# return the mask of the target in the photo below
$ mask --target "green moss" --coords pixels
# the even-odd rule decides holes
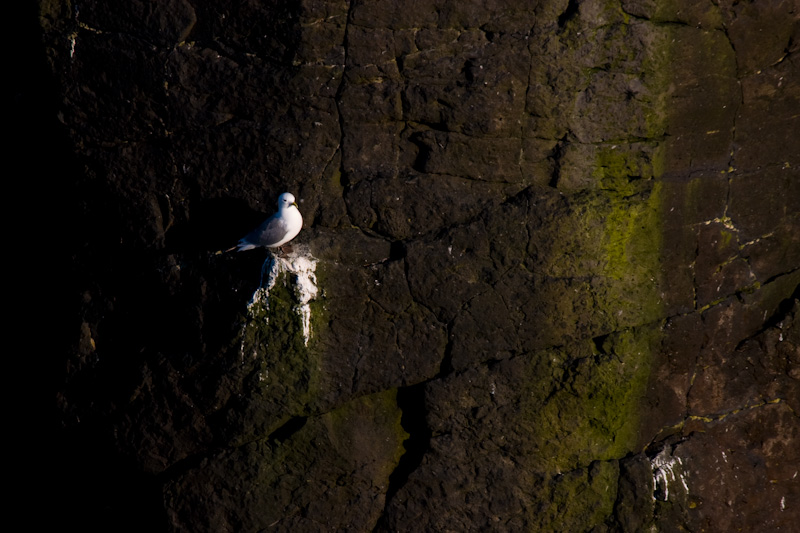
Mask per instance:
[[[734,238],[734,234],[732,232],[724,230],[720,230],[720,248],[727,248],[731,243]]]
[[[666,309],[662,300],[665,189],[661,178],[669,164],[664,144],[658,140],[667,129],[667,101],[672,74],[674,29],[659,31],[642,66],[641,78],[648,90],[640,99],[648,141],[594,145],[584,175],[591,173],[591,180],[574,178],[575,184],[594,183],[595,187],[576,188],[569,200],[571,208],[554,225],[554,253],[545,271],[570,280],[560,297],[555,290],[547,295],[559,301],[547,304],[559,313],[559,324],[568,324],[562,337],[566,347],[545,354],[553,369],[547,377],[555,383],[543,404],[530,403],[534,446],[539,451],[533,461],[535,471],[561,473],[550,480],[551,493],[540,529],[545,530],[586,531],[601,525],[613,512],[617,494],[618,459],[639,451],[642,402],[646,395],[654,353],[661,347]],[[586,339],[569,343],[567,331],[572,324],[578,324],[571,336]],[[580,174],[581,159],[572,159],[578,163],[569,171]],[[531,383],[531,396],[542,387]],[[541,382],[541,375],[531,378]]]
[[[641,401],[645,395],[650,375],[652,354],[659,346],[662,332],[660,323],[621,330],[596,340],[543,354],[531,368],[531,379],[524,394],[532,423],[532,449],[539,450],[531,459],[528,468],[552,476],[545,484],[546,491],[540,496],[545,505],[530,517],[540,531],[588,531],[603,524],[612,513],[617,497],[618,459],[638,451]],[[548,394],[541,387],[549,378],[559,387]],[[552,370],[548,373],[543,366],[549,365]]]
[[[604,303],[607,310],[615,316],[619,325],[628,326],[651,322],[660,319],[664,311],[660,295],[662,234],[662,184],[655,181],[649,194],[613,201],[606,219],[604,245],[607,261],[603,274],[612,281]]]
[[[397,389],[391,389],[382,392],[358,398],[322,416],[323,422],[327,428],[330,439],[343,455],[349,457],[352,461],[368,465],[377,485],[388,483],[389,477],[396,467],[405,451],[403,443],[410,436],[401,425],[402,413],[397,404]]]
[[[330,185],[332,189],[340,192],[343,188],[341,181],[342,175],[340,167],[336,167],[332,173],[329,179],[330,181]]]
[[[536,421],[536,438],[538,445],[547,452],[537,459],[537,467],[545,471],[558,472],[569,471],[598,460],[605,461],[619,458],[636,449],[638,440],[639,416],[639,404],[646,391],[653,349],[657,349],[661,336],[660,323],[625,330],[608,335],[595,354],[572,361],[566,360],[567,367],[557,377],[562,383],[561,388],[551,395],[543,407],[531,404],[532,414]],[[555,361],[561,359],[554,355],[547,357]]]
[[[251,306],[249,312],[249,322],[245,332],[245,342],[254,345],[268,358],[288,353],[294,354],[305,352],[303,339],[301,319],[294,309],[297,302],[290,285],[290,281],[287,274],[281,273],[274,286],[270,289],[268,297],[262,298]]]
[[[396,402],[396,390],[392,389],[350,400],[334,410],[320,415],[310,416],[282,439],[265,438],[250,442],[230,451],[230,465],[214,465],[215,458],[210,459],[211,466],[226,473],[222,481],[223,490],[236,490],[260,505],[249,506],[245,518],[251,520],[252,524],[238,529],[251,531],[262,530],[302,509],[322,507],[344,509],[363,498],[366,491],[378,491],[378,487],[388,487],[390,477],[404,452],[403,442],[408,436],[400,424],[402,413]],[[344,531],[345,523],[334,528]],[[345,512],[338,517],[348,517]]]
[[[546,530],[554,530],[553,525],[558,524],[558,531],[589,531],[594,527],[602,525],[612,512],[617,492],[617,478],[620,472],[617,461],[595,462],[589,467],[558,476],[551,481],[550,494],[545,508],[542,513]]]
[[[653,175],[653,165],[648,153],[636,145],[619,147],[613,145],[596,150],[594,168],[592,176],[599,188],[618,192],[623,197],[633,195],[640,191],[642,187]]]
[[[273,416],[266,428],[253,427],[255,431],[271,431],[285,421],[286,413],[295,415],[307,412],[318,394],[319,384],[319,364],[315,352],[307,348],[304,341],[302,318],[296,311],[297,301],[289,274],[280,273],[267,298],[264,293],[248,309],[247,323],[243,329],[240,348],[243,366],[253,365],[249,379],[244,385],[247,390],[246,395],[256,410],[261,410],[261,414],[248,416]],[[276,412],[276,406],[280,406],[281,412]]]
[[[529,385],[533,448],[538,450],[530,467],[536,471],[562,473],[551,480],[552,493],[540,529],[545,530],[584,531],[601,525],[614,509],[618,471],[616,460],[640,449],[640,408],[647,391],[654,354],[661,346],[665,308],[662,298],[662,272],[664,217],[663,173],[666,165],[664,146],[655,140],[593,146],[584,168],[596,187],[578,187],[567,197],[568,208],[539,234],[544,242],[553,241],[544,269],[548,281],[539,292],[555,317],[546,326],[555,332],[551,337],[565,347],[542,352],[542,359],[550,362],[550,373],[538,368]],[[642,75],[654,96],[642,105],[649,134],[656,136],[664,133],[666,116],[659,88],[666,89],[670,50],[655,50]],[[552,388],[542,403],[537,403],[544,381],[549,380]],[[573,158],[570,172],[581,173],[581,158]],[[591,182],[578,176],[573,182],[580,184]]]

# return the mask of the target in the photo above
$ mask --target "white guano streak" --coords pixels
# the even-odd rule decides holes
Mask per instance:
[[[259,309],[269,309],[269,292],[274,286],[278,277],[282,273],[294,274],[294,292],[298,302],[294,309],[301,318],[305,345],[307,346],[311,335],[311,318],[310,304],[318,295],[317,279],[315,273],[317,261],[310,253],[306,247],[295,246],[295,250],[292,254],[281,257],[271,255],[267,257],[262,268],[262,277],[258,288],[253,294],[247,308],[248,315],[251,319],[256,317]]]
[[[657,456],[652,459],[651,464],[653,475],[654,490],[660,486],[663,487],[664,501],[667,501],[669,496],[669,485],[670,481],[680,480],[687,494],[688,494],[688,486],[683,472],[676,476],[674,469],[678,465],[682,466],[682,462],[680,458],[668,454],[665,448]],[[656,490],[653,491],[653,500],[656,499]]]

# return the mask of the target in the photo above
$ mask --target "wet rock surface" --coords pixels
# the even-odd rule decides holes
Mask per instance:
[[[88,531],[644,531],[790,531],[798,521],[800,445],[800,160],[799,6],[793,1],[707,4],[629,1],[450,2],[141,2],[114,10],[103,2],[41,3],[39,20],[59,103],[60,134],[73,157],[64,163],[69,273],[69,350],[53,364],[58,426],[54,464],[64,521]],[[297,196],[305,224],[264,300],[269,251],[219,254],[274,211],[274,199],[287,189]]]

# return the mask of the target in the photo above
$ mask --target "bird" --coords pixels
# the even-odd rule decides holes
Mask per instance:
[[[246,251],[259,247],[278,248],[295,238],[299,233],[303,224],[303,219],[297,205],[293,194],[286,192],[279,196],[277,201],[278,211],[266,220],[258,227],[239,240],[238,244],[228,250]]]

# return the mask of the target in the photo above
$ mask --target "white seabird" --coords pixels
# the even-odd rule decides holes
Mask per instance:
[[[239,240],[238,244],[229,250],[245,251],[258,247],[274,248],[279,247],[296,237],[302,228],[303,220],[293,195],[287,191],[278,197],[278,211],[247,235]]]

